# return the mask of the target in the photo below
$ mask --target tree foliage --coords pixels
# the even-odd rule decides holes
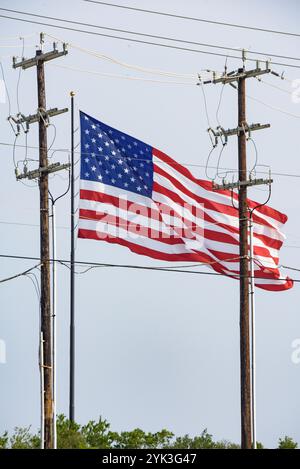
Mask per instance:
[[[279,449],[296,449],[298,445],[291,437],[285,436],[285,437],[281,439],[281,438],[279,439],[278,448]]]
[[[71,422],[61,413],[57,418],[57,438],[58,448],[65,449],[239,449],[240,445],[224,440],[218,441],[214,441],[213,436],[205,429],[197,436],[186,435],[177,437],[171,432],[165,429],[155,433],[145,432],[139,428],[134,429],[131,431],[123,431],[119,432],[111,431],[109,422],[101,417],[97,421],[91,420],[85,425],[81,425],[75,422]],[[12,448],[13,449],[36,449],[40,447],[40,435],[32,433],[30,427],[21,428],[17,426],[10,437],[7,431],[0,435],[0,449]],[[291,438],[286,435],[283,439],[279,439],[278,449],[297,449],[297,443]],[[257,443],[258,449],[263,449],[262,443]]]

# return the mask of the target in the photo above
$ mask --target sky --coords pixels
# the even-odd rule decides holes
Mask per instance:
[[[103,416],[116,431],[138,428],[154,432],[166,427],[177,435],[198,435],[206,428],[215,438],[240,442],[239,342],[239,283],[231,279],[211,276],[101,268],[76,276],[76,420],[81,423]],[[24,36],[24,57],[33,57],[41,31],[70,44],[68,55],[45,65],[48,108],[70,106],[69,91],[75,91],[76,129],[79,123],[79,109],[104,122],[160,149],[182,164],[195,165],[191,170],[196,177],[206,179],[204,168],[210,148],[207,117],[200,87],[195,85],[198,73],[205,69],[224,70],[225,57],[168,49],[1,18],[0,54],[10,98],[0,104],[0,156],[1,160],[0,207],[1,255],[39,256],[39,190],[32,182],[20,183],[15,180],[13,157],[14,135],[7,121],[8,114],[35,114],[37,107],[35,68],[22,71],[12,69],[12,55],[21,56]],[[300,443],[299,405],[300,365],[294,351],[300,337],[299,303],[299,283],[291,290],[279,293],[256,290],[257,390],[257,439],[269,447],[275,447],[279,438],[287,434]],[[270,205],[289,215],[285,230],[287,238],[281,251],[280,264],[300,268],[299,191],[300,164],[298,159],[300,103],[297,93],[299,69],[274,64],[271,68],[289,80],[266,76],[260,81],[247,79],[247,118],[249,123],[271,123],[270,129],[253,134],[262,171],[271,166],[274,180]],[[19,426],[31,426],[35,432],[39,427],[40,411],[38,358],[39,314],[38,297],[28,276],[0,284],[1,311],[0,320],[0,380],[0,432]],[[77,1],[1,1],[1,7],[99,25],[261,52],[299,57],[299,38],[156,16]],[[179,1],[129,0],[121,4],[226,22],[299,33],[299,1],[253,0],[250,10],[237,0],[208,2],[200,0]],[[69,341],[69,271],[59,265],[57,311],[58,413],[68,414]],[[76,243],[76,258],[83,261],[160,266],[164,263],[136,255],[121,246],[80,239]],[[210,124],[218,126],[216,112],[220,103],[218,117],[224,128],[236,127],[238,97],[231,86],[225,87],[221,96],[221,85],[209,85],[205,89]],[[55,138],[52,149],[65,149],[49,153],[52,161],[68,162],[70,143],[70,114],[65,114],[52,119],[48,134],[49,144]],[[57,203],[57,256],[67,260],[70,252],[69,222],[70,218],[70,199],[68,195]],[[89,54],[87,50],[139,67],[196,76],[191,80],[173,79],[141,72]],[[6,278],[33,266],[34,261],[1,258],[0,279]],[[237,168],[237,144],[233,137],[223,153],[221,163],[226,168]],[[50,177],[51,192],[56,196],[67,188],[67,172],[62,172]],[[33,123],[28,134],[28,159],[37,160],[37,129]],[[15,161],[23,161],[25,154],[25,137],[23,133],[16,142]],[[249,189],[250,198],[264,202],[268,190],[262,186]],[[242,61],[228,58],[228,70],[238,68]],[[248,145],[249,168],[255,159],[254,146]],[[53,39],[46,35],[44,48],[51,51]],[[168,83],[127,79],[132,77],[164,81]],[[210,165],[216,165],[218,155],[214,155]],[[75,135],[75,144],[79,143],[79,130]],[[101,75],[122,75],[126,79]],[[30,168],[34,168],[37,161],[30,161]]]

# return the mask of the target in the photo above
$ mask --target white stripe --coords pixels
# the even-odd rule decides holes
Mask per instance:
[[[102,213],[116,217],[120,217],[124,222],[125,226],[127,226],[127,222],[136,224],[140,225],[145,228],[150,228],[157,231],[161,232],[162,234],[173,235],[177,235],[172,228],[167,226],[162,222],[139,213],[135,213],[115,206],[111,204],[81,199],[79,203],[79,208],[86,210],[90,210],[94,211],[99,214]],[[101,221],[106,223],[105,219]],[[80,214],[80,218],[85,219],[81,216]]]
[[[155,153],[155,149],[153,152],[154,156],[159,159],[154,161],[156,165],[172,176],[185,187],[186,187],[192,192],[201,197],[208,199],[213,202],[215,202],[226,205],[232,207],[231,196],[223,194],[219,192],[208,191],[201,186],[197,184],[193,181],[185,176],[174,168],[173,166],[168,164],[162,160],[160,160],[159,155]],[[281,229],[284,224],[274,218],[260,212],[255,213],[262,219],[266,220],[268,222],[276,229]]]
[[[184,244],[179,244],[171,245],[149,238],[137,233],[132,233],[122,228],[99,221],[80,219],[79,222],[79,228],[94,231],[100,234],[99,239],[104,239],[101,238],[102,234],[110,235],[121,238],[127,241],[138,245],[142,247],[148,248],[165,253],[170,254],[176,254],[193,253],[193,251],[188,251]]]

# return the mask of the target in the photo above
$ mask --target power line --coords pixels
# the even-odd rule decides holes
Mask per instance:
[[[86,30],[64,26],[57,25],[43,22],[39,21],[27,20],[23,18],[18,18],[5,15],[0,15],[0,17],[13,20],[18,21],[46,26],[71,31],[87,34],[110,38],[115,39],[142,44],[161,47],[171,49],[191,52],[204,54],[221,57],[230,58],[238,60],[241,60],[241,58],[237,56],[232,55],[206,51],[198,49],[192,49],[187,47],[183,47],[165,44],[153,42],[113,35]],[[287,63],[277,62],[271,62],[275,65],[299,69],[300,65],[295,65]],[[257,62],[258,59],[247,58],[248,61]],[[297,60],[294,57],[293,60]]]
[[[195,163],[188,163],[182,162],[177,164],[186,167],[204,168],[217,169],[217,166],[208,165],[208,166]],[[300,178],[300,174],[294,173],[275,172],[271,171],[273,176],[278,176],[296,178]],[[11,143],[5,142],[0,142],[0,145],[4,146],[24,148],[27,146],[25,145],[15,145]],[[233,168],[223,167],[219,167],[219,170],[229,171],[234,172],[238,172],[238,170]],[[70,153],[70,149],[53,149],[53,151],[65,153]],[[28,149],[40,150],[38,146],[28,146]],[[75,150],[75,154],[84,155],[88,155],[91,153],[86,153],[78,151],[77,153]],[[269,171],[255,171],[259,174],[269,174]],[[136,161],[145,161],[145,160],[137,158]]]
[[[155,39],[164,40],[192,45],[202,46],[212,48],[219,49],[236,52],[241,52],[241,49],[220,45],[199,42],[165,36],[157,35],[124,29],[110,27],[94,24],[65,19],[49,16],[16,10],[4,8],[0,8],[0,10],[18,14],[20,14],[50,20],[58,21],[66,23],[106,30],[109,31],[135,35],[147,37]],[[263,52],[252,50],[247,50],[247,53],[259,55],[266,57],[272,57],[290,60],[300,61],[300,58],[282,55],[278,55],[273,53]]]
[[[52,65],[53,67],[70,70],[85,73],[92,74],[103,77],[104,78],[113,78],[129,80],[137,81],[141,81],[151,83],[156,83],[172,85],[172,84],[177,85],[184,85],[193,86],[197,85],[195,77],[195,83],[186,81],[186,82],[173,81],[169,80],[161,80],[138,77],[122,75],[100,72],[89,70],[72,67],[68,66],[60,65]]]
[[[15,279],[19,277],[28,275],[29,273],[41,265],[40,263],[28,269],[27,270],[9,277],[0,280],[0,283],[4,283],[11,280]]]
[[[158,271],[169,272],[194,274],[216,276],[223,276],[233,278],[240,278],[239,274],[234,274],[230,275],[221,273],[214,272],[198,271],[185,270],[176,268],[168,267],[156,267],[137,265],[123,264],[101,263],[85,261],[75,261],[74,263],[78,265],[96,267],[119,268],[132,269],[141,270]],[[0,258],[6,258],[20,260],[39,260],[39,257],[25,256],[12,255],[4,254],[0,254]],[[55,258],[57,259],[49,259],[49,262],[57,262],[67,267],[71,260],[64,260]],[[279,281],[285,281],[287,278],[278,278],[272,280]],[[293,279],[293,282],[300,283],[300,279]],[[283,267],[289,269],[289,267],[285,266]]]
[[[40,226],[39,224],[29,223],[25,223],[12,221],[0,220],[0,224],[7,225],[19,226],[30,227],[38,228]],[[300,249],[300,245],[292,245],[284,244],[281,249],[287,248]],[[59,229],[69,230],[69,226],[57,225],[56,228]],[[214,223],[206,222],[210,225],[214,225],[221,224],[221,222],[216,222]],[[290,237],[294,238],[298,236],[296,236],[290,233],[285,233]],[[193,267],[197,265],[190,265],[192,266],[187,266],[189,267]],[[125,227],[128,224],[124,224]],[[117,225],[120,226],[122,225]]]
[[[135,11],[152,14],[180,19],[190,20],[200,22],[217,25],[232,27],[238,28],[269,33],[284,35],[295,37],[300,37],[300,34],[284,31],[262,28],[243,25],[218,21],[209,20],[200,18],[186,16],[174,14],[158,11],[153,10],[149,10],[123,5],[114,4],[100,1],[92,0],[84,0],[84,1],[97,4],[125,9]]]

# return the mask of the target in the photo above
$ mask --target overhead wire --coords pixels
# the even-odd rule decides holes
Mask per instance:
[[[6,15],[0,15],[0,17],[16,21],[42,25],[50,27],[87,34],[105,37],[119,40],[123,40],[129,42],[133,42],[146,45],[157,46],[176,50],[185,51],[196,53],[206,54],[214,56],[224,57],[228,57],[233,59],[240,60],[241,58],[234,55],[224,54],[216,52],[206,51],[198,49],[194,49],[186,47],[182,47],[173,45],[141,40],[142,39],[127,38],[110,34],[95,32],[97,31],[84,30],[65,26],[61,26],[56,24],[45,23],[40,21],[29,20],[22,18],[13,17]],[[277,62],[273,62],[274,65],[279,65],[299,69],[300,65],[296,65],[289,63]],[[247,61],[257,62],[258,60],[254,58],[246,58]],[[300,58],[293,58],[293,60],[300,60]],[[65,21],[61,19],[57,20]],[[236,51],[240,51],[237,48]]]
[[[62,22],[64,23],[71,24],[109,31],[121,33],[129,34],[146,37],[154,39],[164,40],[174,42],[207,47],[211,48],[224,50],[236,52],[241,52],[241,49],[237,48],[220,45],[205,43],[194,41],[187,40],[180,38],[176,38],[165,36],[146,33],[137,31],[133,31],[126,29],[114,28],[96,24],[81,22],[83,21],[70,20],[65,18],[61,18],[55,17],[17,10],[4,8],[0,8],[0,10],[6,12],[19,14],[27,16]],[[300,61],[300,57],[295,57],[253,50],[247,50],[248,53],[262,56],[267,57],[273,57],[282,59]]]
[[[83,261],[77,261],[73,262],[77,265],[82,265],[99,267],[116,268],[121,268],[139,270],[157,271],[166,272],[180,273],[202,275],[217,276],[233,278],[239,278],[242,277],[238,274],[233,274],[231,275],[217,272],[188,270],[166,267],[158,267],[137,265],[125,264],[99,263],[95,262]],[[39,258],[31,256],[20,256],[16,255],[0,254],[0,258],[6,258],[24,260],[39,260]],[[63,264],[70,264],[70,260],[56,259],[49,259],[49,262],[57,262]],[[285,278],[275,278],[274,281],[285,281]],[[293,282],[300,283],[300,279],[293,279]]]
[[[149,68],[127,63],[116,58],[90,49],[85,48],[76,44],[72,42],[68,42],[68,46],[81,52],[92,56],[102,60],[105,60],[128,69],[150,74],[165,76],[175,78],[193,79],[198,78],[198,74],[184,74],[176,72],[169,71]],[[64,40],[55,36],[45,33],[45,35],[54,40],[62,43],[66,42]],[[204,73],[209,74],[213,72],[206,70],[200,70]]]
[[[129,80],[136,81],[140,81],[152,83],[157,83],[171,85],[169,84],[182,85],[190,85],[194,86],[198,83],[186,82],[165,80],[149,79],[140,77],[132,76],[121,75],[109,73],[95,71],[91,70],[76,68],[74,67],[61,65],[51,64],[52,68],[53,67],[70,70],[78,72],[86,73],[96,75],[105,78],[112,78]]]
[[[24,276],[31,272],[31,271],[35,269],[42,264],[40,263],[22,272],[6,278],[2,279],[0,279],[0,283],[4,283],[8,281],[13,280],[22,276]]]
[[[273,176],[278,176],[296,178],[300,178],[300,174],[294,173],[286,173],[278,171],[276,172],[271,171]],[[204,168],[207,166],[201,164],[185,162],[177,163],[177,164],[185,167]],[[222,167],[221,169],[225,171],[238,172],[238,170],[234,168],[230,168]],[[13,146],[13,143],[4,142],[0,142],[0,146]],[[60,151],[66,153],[70,153],[70,149],[66,148],[67,149],[58,149],[58,148],[54,151]],[[87,153],[78,151],[73,153],[80,155],[88,155],[91,153]],[[36,146],[28,146],[29,149],[39,150],[40,147]],[[15,144],[16,148],[25,148],[25,145],[19,145]],[[265,174],[270,174],[265,171],[260,171],[256,173]],[[218,168],[215,166],[208,166],[208,168],[214,169]],[[146,161],[141,158],[137,158],[137,161]],[[174,167],[176,167],[176,163],[174,163]],[[163,162],[160,163],[163,164]]]
[[[270,33],[275,34],[291,36],[296,37],[300,37],[300,34],[291,32],[255,27],[233,23],[223,22],[219,21],[209,20],[201,18],[187,16],[171,13],[154,10],[149,10],[130,6],[126,5],[122,5],[110,3],[94,0],[84,0],[84,1],[97,4],[129,10],[135,11],[157,15],[171,17],[179,19],[189,20],[206,23],[237,28],[250,30]]]

